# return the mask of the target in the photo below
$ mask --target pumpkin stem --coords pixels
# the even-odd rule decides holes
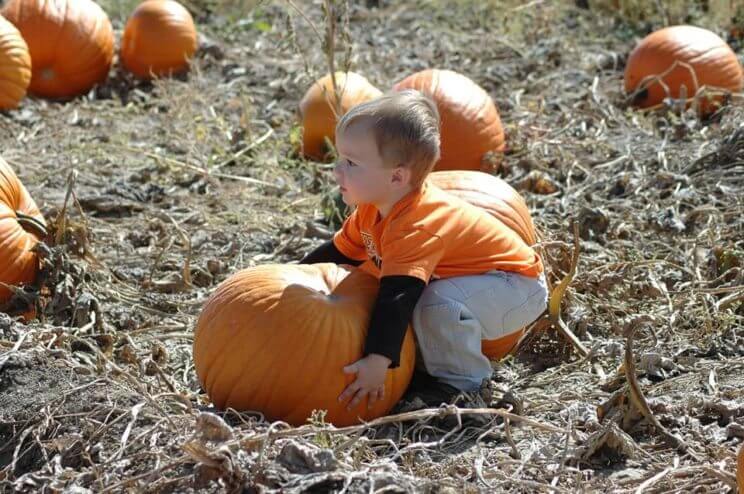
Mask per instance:
[[[48,233],[46,227],[42,222],[37,219],[33,217],[17,211],[15,211],[18,223],[27,231],[34,234],[42,239],[46,237]]]
[[[649,94],[649,91],[647,87],[643,87],[630,95],[630,103],[633,105],[638,105],[648,98]]]

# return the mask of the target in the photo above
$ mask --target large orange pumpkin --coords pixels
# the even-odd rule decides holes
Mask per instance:
[[[8,0],[1,13],[18,28],[28,45],[32,62],[32,75],[29,91],[39,96],[63,99],[86,93],[95,85],[106,79],[113,59],[114,37],[111,23],[102,9],[91,0]]]
[[[457,197],[485,210],[498,219],[518,234],[529,245],[534,245],[536,241],[536,231],[529,210],[522,196],[505,181],[490,174],[474,171],[442,171],[430,173],[429,179],[431,183]],[[482,353],[492,360],[500,360],[512,350],[523,334],[525,327],[500,339],[482,341],[481,347]]]
[[[260,411],[272,420],[282,420],[294,425],[304,424],[314,409],[327,410],[326,420],[338,426],[349,425],[386,414],[402,396],[412,377],[415,354],[414,340],[410,328],[404,340],[399,367],[388,371],[385,387],[385,397],[368,410],[366,400],[350,412],[336,399],[355,376],[343,374],[342,368],[362,357],[367,328],[378,289],[378,279],[359,270],[331,264],[307,265],[264,265],[240,271],[222,283],[206,303],[197,323],[193,348],[196,373],[203,388],[217,407]]]
[[[499,114],[493,101],[486,91],[466,76],[449,70],[428,69],[412,75],[394,85],[393,90],[416,89],[431,97],[436,103],[440,114],[441,156],[434,170],[483,170],[490,171],[494,166],[485,162],[484,157],[488,152],[502,152],[505,148],[504,132]]]
[[[16,108],[25,95],[31,78],[31,60],[27,45],[14,25],[7,21],[4,17],[0,16],[0,65],[1,69],[0,74],[0,110]]]
[[[319,160],[325,159],[327,155],[325,140],[326,136],[333,143],[335,136],[335,129],[338,119],[356,105],[371,100],[380,96],[382,92],[376,88],[364,77],[353,72],[336,72],[336,86],[341,96],[341,108],[340,115],[336,116],[336,95],[333,89],[333,84],[330,73],[314,82],[304,95],[299,106],[303,126],[302,149],[302,154],[307,157]]]
[[[682,25],[664,28],[652,33],[643,39],[630,54],[625,71],[625,91],[631,94],[639,90],[633,104],[644,109],[659,104],[667,97],[682,98],[681,87],[685,85],[687,98],[692,98],[702,86],[737,92],[741,90],[744,78],[741,65],[735,53],[721,38],[711,31],[693,26]],[[721,106],[722,97],[713,97],[709,99],[701,98],[699,110],[703,114],[709,113]]]
[[[197,50],[197,33],[192,16],[185,7],[173,0],[146,0],[137,7],[127,21],[122,38],[120,56],[123,66],[140,78],[149,78],[153,76],[163,76],[183,71],[188,68],[189,61]]]
[[[38,257],[31,249],[42,239],[38,229],[33,227],[36,221],[44,226],[44,219],[35,203],[12,169],[4,160],[0,157],[0,282],[9,285],[20,285],[33,282],[37,274],[38,268]],[[12,293],[0,284],[0,303],[5,302],[9,299]]]

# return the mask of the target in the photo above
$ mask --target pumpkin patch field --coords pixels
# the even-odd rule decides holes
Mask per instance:
[[[731,0],[630,1],[299,0],[0,0],[0,493],[269,492],[429,493],[532,492],[742,492],[744,480],[744,7]],[[503,338],[481,342],[494,370],[478,392],[465,393],[438,407],[407,398],[419,355],[411,328],[404,337],[399,366],[387,371],[383,399],[350,411],[336,399],[353,377],[341,370],[361,356],[379,284],[372,275],[348,265],[297,263],[334,235],[348,213],[334,180],[335,121],[350,108],[386,93],[412,89],[428,94],[440,113],[441,155],[429,182],[493,215],[541,255],[551,296],[541,318]]]

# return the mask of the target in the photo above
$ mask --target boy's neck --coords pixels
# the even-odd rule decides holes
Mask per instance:
[[[414,190],[414,186],[408,185],[400,190],[393,193],[389,199],[384,202],[378,203],[374,205],[379,212],[381,219],[383,219],[388,216],[394,207],[398,202]]]

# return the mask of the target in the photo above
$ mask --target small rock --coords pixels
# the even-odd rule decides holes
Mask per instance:
[[[222,418],[215,414],[207,412],[202,412],[197,416],[196,423],[196,432],[202,439],[207,441],[222,442],[228,441],[234,437],[233,430]]]
[[[604,211],[599,208],[590,208],[584,207],[580,210],[578,219],[580,232],[580,237],[584,240],[594,240],[605,233],[608,229],[610,225],[610,221],[608,216]]]
[[[558,191],[558,186],[549,174],[539,170],[533,170],[516,184],[518,190],[527,190],[536,194],[545,195],[549,195]]]
[[[334,456],[332,450],[323,448],[312,447],[306,444],[300,444],[290,439],[284,446],[278,456],[276,460],[292,473],[302,474],[333,471],[338,468],[338,462]]]
[[[198,40],[198,47],[197,56],[204,57],[206,54],[216,60],[222,60],[225,56],[224,48],[218,43],[202,33],[199,33]]]

